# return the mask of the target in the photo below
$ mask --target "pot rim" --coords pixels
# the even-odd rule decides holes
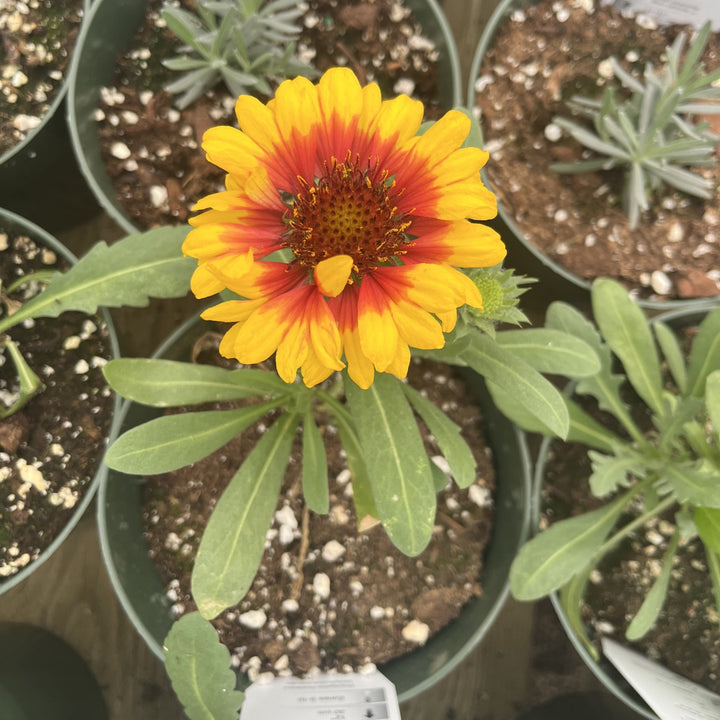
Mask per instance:
[[[67,522],[55,539],[42,551],[38,557],[16,573],[0,583],[0,596],[21,582],[52,555],[73,530],[89,506],[107,472],[101,457],[97,469],[82,499],[75,507]],[[11,211],[0,208],[0,227],[25,233],[49,248],[72,264],[77,263],[77,257],[55,237],[31,221]],[[108,332],[108,339],[112,356],[116,358],[120,356],[118,338],[109,312],[101,307],[98,312],[102,317]],[[111,411],[112,417],[107,439],[106,446],[113,442],[119,429],[121,401],[119,395],[115,394]]]

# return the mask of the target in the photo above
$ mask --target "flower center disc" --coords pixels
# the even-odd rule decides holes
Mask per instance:
[[[326,174],[311,185],[301,178],[302,189],[291,200],[288,221],[289,227],[284,244],[293,250],[296,262],[307,267],[314,267],[323,260],[342,254],[352,256],[354,265],[353,270],[358,277],[406,251],[403,247],[410,242],[405,234],[410,221],[403,221],[394,202],[399,193],[394,192],[394,181],[388,182],[387,172],[380,173],[376,170],[360,170],[357,159],[353,164],[349,158],[340,164],[333,159],[331,168],[326,167]]]

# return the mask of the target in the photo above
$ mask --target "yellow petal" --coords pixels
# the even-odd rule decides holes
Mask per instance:
[[[244,177],[248,175],[250,171],[258,165],[258,158],[262,156],[262,151],[253,140],[236,128],[228,126],[220,126],[211,128],[204,133],[202,145],[206,152],[208,161],[228,172]]]
[[[382,291],[377,289],[374,282],[367,277],[361,287],[358,308],[358,329],[362,351],[375,366],[378,371],[383,372],[395,359],[396,350],[399,338],[399,334],[391,313],[382,295]]]
[[[347,284],[353,267],[353,260],[351,256],[342,254],[331,257],[318,263],[314,271],[314,277],[315,283],[322,294],[327,297],[335,297],[340,294]]]
[[[224,285],[210,270],[206,262],[199,265],[192,275],[190,286],[195,297],[199,299],[212,296],[224,289]]]
[[[397,303],[390,303],[390,307],[395,324],[403,341],[409,345],[421,349],[436,349],[442,347],[445,341],[440,325],[431,314],[411,303],[401,301]]]
[[[400,379],[403,379],[407,376],[411,355],[408,345],[400,340],[397,346],[396,352],[392,362],[386,367],[385,371],[395,376]]]
[[[366,389],[372,385],[374,378],[374,367],[372,363],[361,350],[359,334],[357,330],[352,331],[348,330],[343,333],[343,342],[349,377],[361,388]]]
[[[286,383],[290,383],[294,382],[297,372],[301,365],[307,360],[309,345],[307,327],[301,323],[297,323],[289,328],[284,338],[280,343],[276,355],[276,363],[277,371],[280,376]]]

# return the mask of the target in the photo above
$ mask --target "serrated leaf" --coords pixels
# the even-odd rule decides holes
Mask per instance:
[[[298,416],[288,413],[279,418],[262,437],[230,482],[214,509],[200,543],[192,575],[192,593],[202,617],[211,619],[243,598],[251,585],[263,555],[266,535],[272,519],[298,423]]]
[[[679,533],[675,532],[668,546],[659,575],[644,600],[640,608],[628,627],[625,634],[628,640],[637,640],[643,637],[654,625],[665,601],[673,567],[673,560],[679,541]]]
[[[355,422],[379,518],[392,542],[406,555],[416,556],[427,546],[432,534],[436,510],[436,499],[429,459],[424,448],[418,427],[399,380],[391,375],[377,374],[373,383],[367,390],[362,390],[348,378],[345,384],[346,397]]]
[[[162,298],[182,297],[189,292],[191,276],[197,263],[191,258],[183,257],[181,247],[189,227],[160,228],[128,236],[110,246],[102,242],[97,244],[73,266],[64,273],[56,273],[46,288],[12,315],[0,321],[0,333],[28,318],[55,317],[69,310],[94,314],[100,306],[111,307],[129,306],[145,307],[151,297]]]
[[[693,518],[698,534],[707,548],[716,553],[720,553],[720,509],[716,508],[707,508],[699,507],[695,509]]]
[[[618,436],[589,415],[571,398],[566,398],[570,421],[570,427],[567,438],[567,442],[578,442],[601,451],[610,453],[614,451],[616,444],[623,442]]]
[[[476,464],[471,450],[461,435],[461,429],[431,402],[408,384],[402,384],[402,388],[415,411],[424,421],[449,465],[452,476],[459,487],[466,488],[476,480]]]
[[[328,514],[329,506],[329,495],[327,461],[323,440],[321,433],[315,422],[312,407],[308,405],[303,422],[302,488],[305,501],[310,510],[320,514]]]
[[[501,388],[514,394],[518,401],[522,403],[531,414],[541,420],[552,432],[560,437],[566,437],[569,424],[567,409],[561,393],[551,383],[525,362],[486,336],[478,333],[471,336],[468,348],[463,352],[462,357],[473,370]]]
[[[636,392],[655,413],[661,414],[663,410],[662,393],[662,380],[658,354],[649,325],[641,309],[629,296],[627,290],[616,281],[605,278],[594,281],[592,288],[592,302],[595,319],[604,339],[623,364],[626,375]]]
[[[623,446],[616,455],[607,455],[591,450],[588,453],[592,466],[592,474],[589,479],[590,488],[593,495],[600,498],[604,497],[614,492],[620,487],[628,487],[630,483],[629,474],[640,473],[644,470],[644,459],[629,448]]]
[[[175,692],[190,720],[236,720],[238,711],[243,702],[244,696],[242,692],[235,690],[236,674],[230,667],[230,654],[226,646],[219,642],[215,628],[196,611],[182,617],[173,624],[164,642],[165,666]]]
[[[565,375],[571,378],[593,376],[601,370],[600,360],[589,345],[583,340],[556,329],[538,328],[534,329],[508,330],[497,333],[496,338],[499,345],[525,361],[539,372]]]
[[[221,447],[277,406],[277,401],[234,410],[192,412],[169,415],[151,420],[128,431],[118,438],[105,454],[104,463],[111,468],[130,475],[148,475],[170,472],[203,459]]]
[[[624,498],[620,498],[605,507],[555,523],[525,544],[520,550],[511,567],[510,584],[512,593],[517,600],[535,600],[550,594],[564,585],[576,574],[592,564],[596,552],[614,525],[625,505]]]
[[[268,396],[275,397],[303,392],[302,385],[288,385],[274,373],[252,368],[229,370],[219,367],[160,359],[128,358],[118,358],[108,362],[103,368],[105,378],[112,388],[122,396],[140,404],[156,407],[166,407],[232,400],[256,396]]]
[[[665,324],[661,322],[655,322],[652,326],[654,330],[656,338],[668,365],[671,374],[680,392],[684,395],[687,385],[687,373],[684,354],[681,349],[676,334]]]
[[[700,325],[697,335],[694,340],[690,354],[688,366],[688,394],[698,397],[704,396],[706,378],[711,373],[720,369],[720,307],[716,309],[709,313]]]
[[[696,506],[714,508],[720,508],[720,491],[717,474],[711,470],[705,472],[702,465],[679,462],[669,462],[661,469],[658,487],[673,491],[679,503],[689,503]]]

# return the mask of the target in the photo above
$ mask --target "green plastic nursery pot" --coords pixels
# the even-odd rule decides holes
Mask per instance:
[[[523,434],[496,410],[478,375],[469,379],[481,406],[485,431],[493,451],[497,475],[496,514],[492,538],[487,549],[481,581],[484,594],[468,603],[458,619],[429,640],[425,646],[379,668],[395,685],[401,702],[407,700],[432,686],[457,666],[483,638],[503,605],[509,590],[508,576],[512,560],[526,538],[529,525],[530,462]],[[144,480],[110,470],[100,486],[98,507],[98,524],[104,560],[115,589],[126,612],[143,638],[158,657],[163,658],[162,645],[172,623],[169,600],[148,551],[144,537],[141,513]],[[170,359],[186,359],[199,330],[199,320],[191,320],[168,339],[155,354]],[[153,417],[154,410],[128,403],[124,408],[123,428],[128,428]],[[247,678],[241,675],[238,686],[247,687]]]
[[[0,657],[0,714],[3,720],[37,720],[44,718],[55,720],[106,720],[108,715],[101,689],[82,657],[70,646],[58,637],[42,628],[20,623],[2,623],[0,627],[0,645],[3,651]]]
[[[65,103],[72,69],[68,67],[60,88],[39,125],[27,133],[25,139],[0,155],[0,196],[3,206],[56,231],[67,228],[72,224],[89,218],[94,204],[76,163],[65,117]],[[87,0],[84,4],[86,14],[91,3]]]
[[[508,245],[508,264],[522,273],[539,280],[539,288],[533,292],[536,300],[545,293],[549,295],[548,300],[562,298],[573,304],[588,307],[591,282],[571,272],[538,249],[517,226],[513,216],[498,198],[498,216],[494,224]],[[490,17],[484,28],[472,60],[467,89],[467,107],[474,108],[476,92],[475,86],[486,55],[503,25],[515,11],[537,4],[540,0],[501,0]],[[681,308],[702,306],[718,301],[711,299],[650,300],[641,298],[636,301],[641,307],[658,311],[668,311]],[[487,187],[492,190],[492,184],[483,169],[483,178]],[[482,117],[480,123],[482,132]]]
[[[102,208],[129,234],[138,230],[115,197],[115,192],[101,156],[97,122],[94,118],[102,86],[112,86],[117,56],[129,47],[146,13],[147,0],[96,0],[82,29],[72,67],[67,110],[73,148],[82,173]],[[405,5],[411,9],[422,26],[427,37],[435,43],[440,52],[439,60],[441,105],[448,109],[462,104],[461,72],[457,49],[450,27],[436,0],[405,0]]]
[[[0,595],[22,581],[54,553],[75,527],[90,504],[106,471],[104,464],[99,463],[97,471],[82,500],[75,506],[75,510],[62,530],[55,539],[37,558],[15,574],[0,583]],[[30,221],[10,211],[0,208],[0,232],[11,231],[28,235],[36,242],[53,250],[58,255],[73,264],[78,260],[69,250],[50,234]],[[119,346],[111,318],[107,311],[102,311],[101,315],[107,327],[109,340],[113,357],[119,357]],[[108,443],[112,442],[116,436],[119,419],[120,399],[116,396],[113,408],[113,418],[108,437]]]
[[[576,651],[587,666],[607,690],[624,702],[626,706],[638,715],[649,720],[658,720],[657,716],[628,682],[624,678],[609,660],[602,655],[598,661],[593,657],[575,632],[563,608],[558,594],[554,593],[550,599],[562,626]],[[541,491],[549,447],[552,439],[545,437],[540,446],[533,479],[532,515],[534,528],[538,526],[541,510]],[[689,308],[665,312],[654,317],[650,322],[661,321],[673,328],[680,328],[699,324],[709,311],[695,308]],[[567,391],[572,393],[572,385]],[[592,630],[588,634],[592,638]]]

